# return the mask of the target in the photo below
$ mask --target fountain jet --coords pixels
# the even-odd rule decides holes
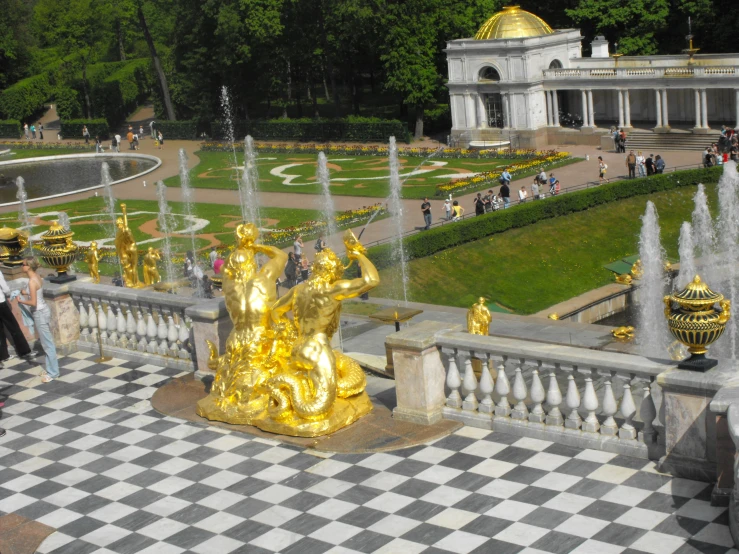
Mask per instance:
[[[260,207],[257,192],[258,177],[257,157],[252,137],[247,135],[244,142],[244,169],[239,180],[239,194],[243,221],[252,223],[259,228],[261,222],[260,217]]]
[[[392,255],[394,266],[400,271],[400,279],[397,280],[402,290],[402,299],[406,307],[408,302],[407,293],[408,278],[407,271],[407,257],[405,251],[403,240],[403,209],[401,195],[401,183],[399,175],[399,169],[398,152],[395,137],[389,137],[388,157],[390,173],[390,193],[388,199],[388,209],[392,222],[392,227],[394,231],[394,236],[392,244]]]
[[[189,232],[192,251],[194,255],[196,251],[196,246],[194,226],[194,218],[193,207],[194,203],[193,190],[190,183],[190,175],[188,167],[188,157],[183,147],[179,151],[179,171],[181,194],[188,226],[190,230]],[[160,199],[159,207],[161,215],[162,204]],[[157,193],[159,197],[159,183],[157,183]],[[168,279],[172,279],[172,275],[168,275]],[[166,193],[166,186],[163,191]],[[164,201],[166,203],[166,197]]]
[[[25,181],[20,175],[16,180],[17,194],[16,196],[20,203],[20,210],[21,220],[23,224],[22,228],[28,233],[29,239],[29,248],[30,246],[30,241],[32,225],[26,202],[28,197],[25,188]]]
[[[692,225],[686,221],[681,226],[679,238],[679,250],[680,270],[677,278],[674,284],[676,289],[681,290],[691,282],[697,273],[695,261]]]
[[[174,267],[172,261],[171,239],[172,227],[172,214],[166,198],[166,192],[167,188],[162,181],[158,181],[156,185],[159,212],[158,217],[158,223],[159,231],[164,235],[163,240],[163,252],[165,263],[166,278],[165,281],[175,281]]]
[[[322,218],[326,225],[325,235],[327,243],[331,246],[329,241],[337,234],[337,228],[335,218],[335,208],[332,196],[330,190],[330,177],[329,170],[327,166],[327,159],[325,153],[320,151],[318,155],[317,172],[316,176],[321,186],[321,208]]]

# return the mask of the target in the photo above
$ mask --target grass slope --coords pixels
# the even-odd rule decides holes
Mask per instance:
[[[512,230],[441,252],[433,256],[412,261],[409,265],[409,300],[434,304],[468,307],[481,295],[520,314],[531,314],[597,287],[613,282],[613,274],[603,268],[605,264],[637,252],[642,215],[648,200],[653,201],[660,217],[663,245],[669,257],[677,258],[677,243],[681,222],[690,219],[696,187],[692,186],[646,196],[635,197],[566,216],[539,222],[523,228]],[[381,271],[381,284],[375,292],[378,296],[397,298],[397,268]],[[706,189],[710,205],[716,206],[716,185],[709,185]]]

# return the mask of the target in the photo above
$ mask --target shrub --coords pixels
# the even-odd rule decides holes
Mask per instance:
[[[82,109],[78,93],[75,89],[67,87],[60,87],[55,90],[54,98],[56,105],[56,110],[61,120],[71,120],[82,116]]]
[[[117,66],[117,70],[108,76],[92,89],[92,94],[97,110],[97,115],[106,119],[111,128],[123,122],[128,114],[135,109],[137,105],[147,97],[151,91],[152,79],[150,68],[150,61],[146,59],[137,59]]]
[[[5,138],[20,139],[22,131],[20,121],[16,120],[6,120],[4,121],[0,120],[0,138]]]
[[[92,140],[97,136],[102,140],[109,138],[109,128],[106,119],[77,119],[75,120],[65,120],[61,121],[61,134],[65,139],[74,138],[83,138],[82,131],[83,126],[87,126]]]
[[[314,141],[326,142],[330,141],[385,142],[389,136],[395,136],[398,141],[410,142],[410,135],[405,124],[396,120],[383,120],[372,118],[354,118],[330,120],[315,120],[309,119],[287,120],[283,119],[259,121],[253,120],[248,121],[240,120],[234,122],[234,138],[239,139],[249,134],[256,140],[281,140]],[[227,138],[227,130],[223,122],[215,122],[212,129],[213,136],[222,139]]]
[[[507,209],[445,225],[408,237],[404,242],[406,255],[411,259],[427,257],[440,251],[512,229],[527,226],[545,219],[562,216],[626,198],[674,189],[681,186],[687,186],[699,183],[717,183],[723,170],[720,166],[706,169],[694,169],[604,184],[597,187],[564,194],[538,201],[520,204]],[[379,269],[389,267],[394,263],[391,250],[392,244],[383,244],[368,249],[368,256]]]
[[[17,82],[0,93],[0,112],[10,119],[25,120],[43,108],[44,102],[50,97],[52,90],[47,74],[40,74]]]
[[[157,131],[161,131],[165,141],[168,140],[193,140],[197,138],[197,121],[193,120],[179,121],[166,121],[156,121],[154,126]]]

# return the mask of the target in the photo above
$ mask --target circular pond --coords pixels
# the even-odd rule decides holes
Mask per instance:
[[[87,154],[74,154],[70,155],[0,162],[0,205],[17,202],[16,178],[23,177],[29,201],[50,197],[54,197],[87,190],[102,186],[101,169],[104,162],[108,164],[113,183],[136,178],[152,171],[161,165],[161,161],[153,156],[134,154],[107,155]]]

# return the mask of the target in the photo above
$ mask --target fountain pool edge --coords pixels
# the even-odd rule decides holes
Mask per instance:
[[[18,164],[46,161],[53,161],[75,159],[84,159],[100,157],[103,158],[137,158],[150,160],[155,162],[154,166],[146,170],[126,178],[112,182],[111,185],[115,185],[121,183],[132,180],[152,172],[159,168],[162,164],[162,160],[158,157],[146,154],[110,153],[73,154],[52,156],[47,156],[4,161],[0,162],[0,168]],[[39,201],[60,198],[75,194],[103,188],[104,184],[101,184],[72,191],[30,199],[26,200],[28,204]],[[0,203],[0,208],[9,206],[20,205],[19,201],[14,202]]]

